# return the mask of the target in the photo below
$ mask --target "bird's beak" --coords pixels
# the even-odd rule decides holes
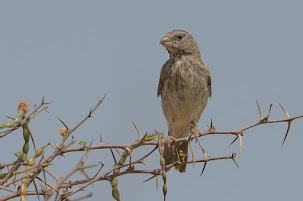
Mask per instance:
[[[160,44],[167,48],[169,48],[173,46],[172,42],[171,42],[170,38],[166,37],[162,38],[162,40],[160,42]]]

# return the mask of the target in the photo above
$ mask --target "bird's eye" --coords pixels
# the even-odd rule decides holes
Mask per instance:
[[[181,40],[183,37],[182,35],[178,35],[177,38]]]

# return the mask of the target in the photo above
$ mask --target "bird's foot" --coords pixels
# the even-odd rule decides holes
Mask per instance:
[[[201,133],[198,127],[195,123],[192,123],[192,126],[190,128],[190,132],[196,136],[200,133]]]
[[[170,150],[171,146],[171,142],[172,140],[175,145],[176,141],[176,137],[175,139],[173,136],[167,136],[165,139],[165,143]]]

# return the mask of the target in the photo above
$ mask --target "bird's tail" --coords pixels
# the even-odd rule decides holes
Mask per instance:
[[[186,168],[186,164],[188,157],[188,142],[181,142],[177,143],[171,143],[170,147],[166,146],[165,146],[163,154],[163,156],[165,160],[165,164],[168,165],[173,163],[177,161],[181,162],[182,164],[175,166],[175,169],[182,173],[185,172]],[[176,131],[181,132],[184,134],[178,135],[178,133],[171,133],[171,136],[173,136],[176,138],[180,138],[188,136],[189,132],[189,127],[183,127],[183,129],[176,129]]]

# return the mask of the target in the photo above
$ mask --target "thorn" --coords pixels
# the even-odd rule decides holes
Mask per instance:
[[[42,96],[42,104],[41,102],[42,106],[45,102],[44,101],[44,96]]]
[[[201,177],[206,167],[207,163],[208,162],[205,162],[202,170],[200,175]]]
[[[142,136],[134,122],[133,123],[133,124],[139,136],[139,140],[143,139],[142,138]]]
[[[195,126],[191,129],[191,133],[195,135],[195,139],[197,143],[198,142],[200,147],[202,151],[204,156],[207,157],[206,153],[203,147],[198,138],[198,136],[195,131],[198,131],[199,134],[200,132],[197,126],[198,125],[193,125]]]
[[[105,165],[101,162],[98,163],[101,164],[101,170],[104,166]]]
[[[112,150],[112,148],[110,148],[111,153],[114,160],[115,165],[117,165],[117,161],[114,154]]]
[[[211,122],[209,127],[206,123],[206,125],[209,131],[214,130],[216,130],[213,124],[213,122],[211,118]]]
[[[129,169],[131,169],[132,165],[131,166],[132,162],[132,155],[130,151],[129,160]],[[126,158],[125,161],[126,162],[127,162]],[[128,147],[127,146],[127,148],[128,148]]]
[[[271,103],[269,109],[267,116],[266,115],[266,119],[268,119],[271,111],[272,105]]]
[[[278,103],[284,112],[287,117],[291,117],[289,115],[283,106],[279,103]]]
[[[158,191],[158,175],[154,176],[156,177],[156,188]]]
[[[214,125],[213,124],[212,118],[211,120],[210,129],[212,130],[216,130]]]
[[[239,167],[236,161],[235,156],[236,158],[236,153],[232,153],[232,158],[237,167],[239,168]]]
[[[207,123],[206,125],[207,127],[210,132],[210,125],[209,127]]]
[[[212,119],[211,117],[210,129],[212,129],[213,125]]]
[[[151,177],[144,181],[142,182],[144,183],[154,178],[155,177],[157,177],[155,175]]]
[[[92,117],[92,108],[91,108],[88,115],[89,118]]]
[[[257,100],[256,101],[257,105],[260,115],[260,119],[262,120],[264,118],[261,110],[259,104]]]
[[[193,148],[191,140],[191,137],[189,137],[189,142],[192,155],[193,165],[193,167],[195,167],[195,163],[194,160],[195,162],[194,155]]]
[[[229,146],[230,146],[238,139],[238,135],[230,144]]]
[[[100,132],[100,144],[104,144],[103,143],[102,137]]]
[[[117,148],[114,148],[119,155],[121,158],[122,156],[122,155]],[[126,159],[125,158],[125,163],[128,164],[129,164]]]
[[[155,133],[158,134],[158,130],[157,132],[154,128]]]
[[[239,157],[240,159],[242,148],[242,138],[241,134],[238,134],[239,142]]]
[[[140,142],[143,143],[147,140],[146,139],[147,133],[144,133],[146,134],[142,137],[144,138],[139,139]],[[138,137],[140,138],[140,136]]]
[[[7,118],[13,120],[15,120],[15,118],[8,116],[4,116]]]
[[[147,166],[144,162],[144,160],[137,162],[140,163],[146,166]]]
[[[288,135],[288,133],[290,129],[291,125],[291,121],[289,122],[288,123],[288,127],[286,133],[286,134],[282,143],[282,145],[283,145]]]
[[[48,106],[45,106],[43,109],[48,113],[50,113],[48,110]]]
[[[135,166],[134,165],[130,165],[132,164],[130,163],[127,169],[128,170],[130,170],[131,171],[135,169]]]
[[[33,181],[34,185],[36,191],[38,191],[37,185],[35,181],[35,179],[31,180]],[[38,194],[37,196],[39,201],[40,201],[40,198]]]
[[[203,153],[204,157],[207,157],[205,150],[197,137],[196,136],[196,141],[198,141],[198,143]]]
[[[95,178],[97,176],[104,166],[104,164],[103,163],[99,161],[99,164],[101,164],[101,166],[97,172],[94,176],[93,178]]]
[[[67,130],[69,130],[68,126],[59,118],[58,118],[61,123],[65,126]]]

